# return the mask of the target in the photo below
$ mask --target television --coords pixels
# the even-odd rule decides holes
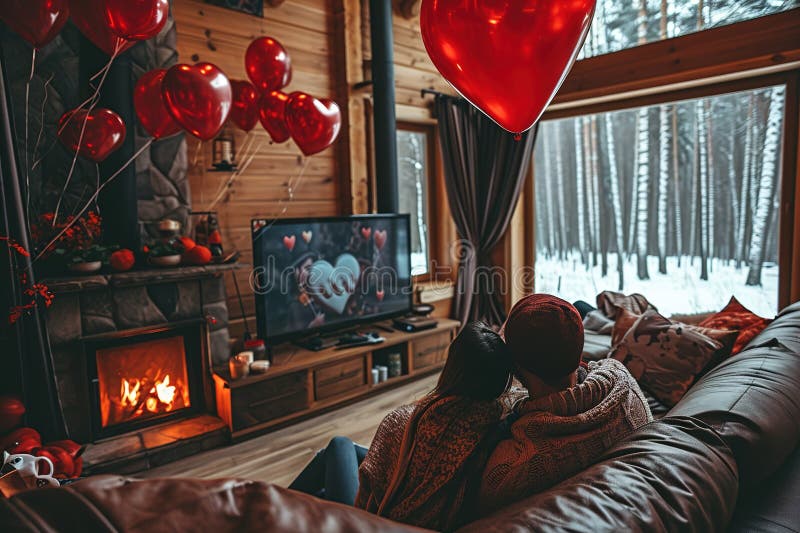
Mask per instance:
[[[283,219],[272,221],[252,219],[252,238],[255,267],[251,284],[255,294],[258,333],[260,338],[273,343],[308,337],[369,322],[392,318],[409,313],[412,305],[412,293],[409,215],[388,214],[323,218]]]

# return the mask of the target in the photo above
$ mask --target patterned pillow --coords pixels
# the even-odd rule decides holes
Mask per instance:
[[[726,330],[739,330],[739,335],[733,347],[732,354],[736,354],[742,351],[747,345],[752,340],[770,324],[772,320],[761,317],[753,313],[746,308],[733,296],[724,309],[718,313],[702,321],[699,325],[703,327]]]
[[[692,385],[696,378],[713,360],[717,351],[723,347],[722,343],[686,325],[673,322],[653,310],[648,310],[634,323],[621,340],[609,353],[609,357],[623,362],[637,381],[661,402],[670,407],[675,405]]]

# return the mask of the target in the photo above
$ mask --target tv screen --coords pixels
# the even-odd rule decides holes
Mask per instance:
[[[256,219],[252,221],[252,230],[255,271],[253,278],[259,336],[272,341],[289,339],[369,321],[375,321],[407,313],[412,307],[409,215],[368,215],[336,218],[286,219],[271,222]]]

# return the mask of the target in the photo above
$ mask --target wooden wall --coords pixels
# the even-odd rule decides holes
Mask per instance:
[[[173,9],[177,27],[180,61],[186,63],[206,61],[216,64],[232,79],[247,79],[244,68],[244,54],[249,43],[258,36],[268,35],[280,40],[293,60],[293,79],[286,91],[302,90],[319,97],[334,98],[342,108],[345,123],[340,138],[334,147],[305,160],[292,141],[274,146],[259,124],[251,134],[251,153],[260,145],[251,164],[225,193],[223,200],[217,204],[226,249],[241,251],[242,262],[251,263],[250,220],[254,218],[321,216],[368,212],[370,208],[369,196],[375,193],[370,176],[371,130],[370,102],[371,88],[357,89],[355,85],[371,78],[368,0],[289,0],[276,7],[265,5],[263,19],[209,5],[200,0],[174,0]],[[419,95],[422,87],[452,93],[450,86],[441,78],[425,52],[420,34],[418,17],[407,18],[395,12],[394,19],[395,66],[398,120],[423,124],[436,124],[430,113],[433,98]],[[208,171],[211,161],[211,143],[201,144],[189,137],[190,180],[194,211],[205,210],[231,174]],[[249,285],[250,269],[244,269],[236,275],[244,297],[245,315],[251,330],[255,331],[254,304]],[[243,321],[233,283],[230,277],[227,282],[232,334],[237,337],[243,330]],[[289,202],[288,183],[301,172],[307,161],[302,181]],[[247,141],[243,132],[236,130],[237,154]]]
[[[276,8],[265,6],[264,19],[209,5],[199,0],[175,0],[173,6],[178,34],[179,61],[186,63],[208,61],[217,65],[232,79],[247,79],[244,68],[244,54],[249,43],[258,36],[269,35],[279,40],[290,53],[293,64],[293,79],[286,91],[302,90],[319,97],[334,98],[333,25],[330,0],[291,0]],[[340,183],[337,177],[336,151],[332,148],[308,159],[302,179],[289,203],[288,182],[302,171],[304,163],[299,150],[292,141],[279,145],[270,145],[268,136],[259,124],[250,135],[255,137],[252,150],[261,145],[249,167],[234,183],[217,206],[226,249],[241,251],[243,262],[251,263],[250,219],[256,217],[273,218],[281,214],[286,217],[326,216],[340,214]],[[199,148],[197,140],[189,137],[190,180],[194,210],[204,210],[231,174],[207,171],[211,162],[211,141]],[[255,329],[253,298],[250,294],[248,282],[250,270],[244,269],[238,273],[239,284],[244,293],[245,308],[251,330]],[[241,316],[232,281],[229,276],[227,286],[233,334],[241,332]],[[236,131],[237,148],[241,148],[245,140],[244,132]]]

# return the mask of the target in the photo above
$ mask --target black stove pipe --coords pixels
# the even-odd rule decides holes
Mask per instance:
[[[371,65],[373,86],[373,128],[374,132],[377,209],[378,213],[397,213],[399,209],[398,188],[398,166],[395,101],[395,87],[393,53],[392,2],[388,0],[370,0],[371,51],[372,55]]]

